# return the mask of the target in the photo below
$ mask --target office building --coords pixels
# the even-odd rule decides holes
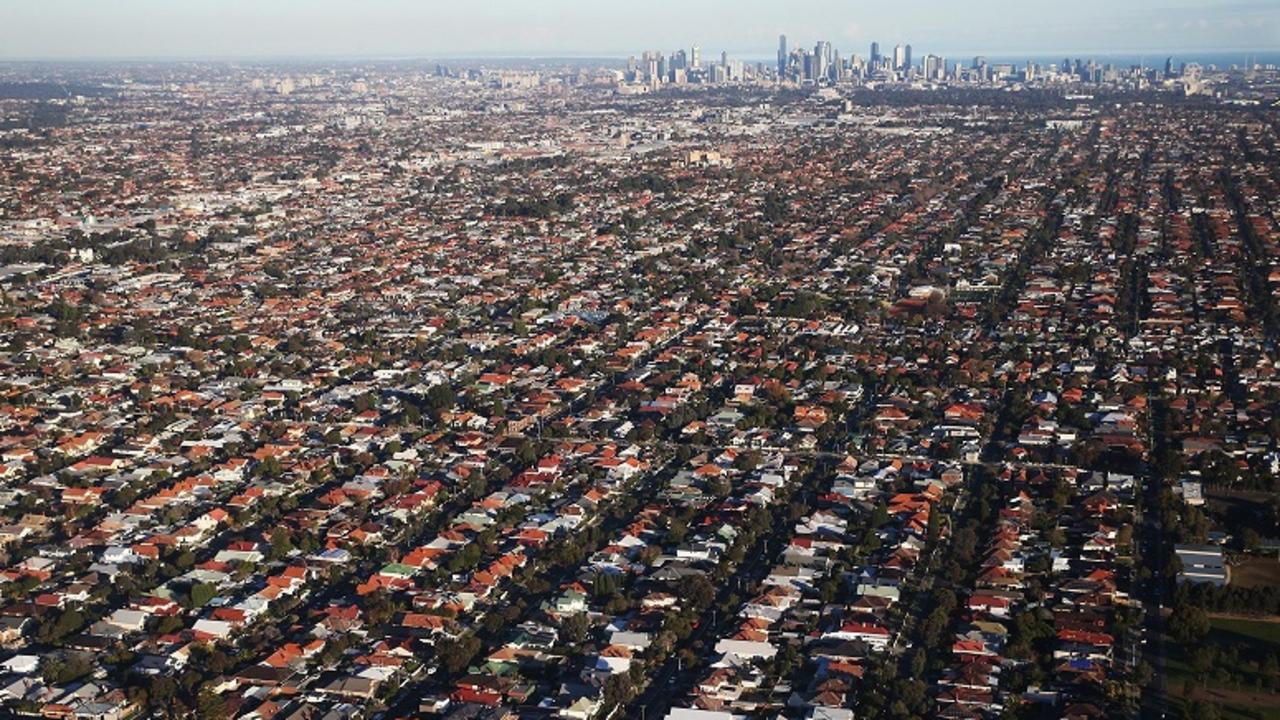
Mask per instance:
[[[818,81],[826,78],[829,72],[832,51],[830,42],[820,41],[815,45],[814,54],[814,65],[813,80]]]
[[[944,72],[944,61],[941,57],[931,54],[927,54],[923,60],[923,75],[925,79],[932,80],[942,79]]]

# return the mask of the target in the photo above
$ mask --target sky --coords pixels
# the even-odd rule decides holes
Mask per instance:
[[[0,0],[0,59],[405,57],[516,56],[625,56],[651,49],[665,52],[699,43],[705,58],[726,51],[739,57],[764,58],[772,56],[780,33],[787,34],[793,47],[828,39],[846,55],[856,52],[865,56],[873,39],[887,47],[911,42],[915,54],[1016,54],[1251,51],[1280,51],[1280,0],[815,0],[388,0]]]

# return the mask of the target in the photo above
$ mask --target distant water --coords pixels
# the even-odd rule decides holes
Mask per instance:
[[[1020,66],[1025,65],[1029,61],[1045,66],[1052,64],[1060,65],[1065,58],[1087,62],[1091,60],[1100,65],[1110,64],[1122,68],[1140,65],[1150,68],[1163,68],[1166,58],[1171,58],[1175,69],[1183,63],[1196,63],[1206,67],[1212,65],[1222,69],[1234,66],[1244,67],[1248,62],[1265,65],[1280,65],[1280,50],[1268,51],[1195,52],[1101,53],[1091,53],[1085,52],[1050,54],[1039,53],[1025,54],[968,52],[964,53],[938,53],[952,63],[958,62],[967,67],[975,56],[986,57],[988,64],[1009,63]],[[918,66],[928,49],[915,48],[912,61]],[[747,62],[771,64],[777,61],[772,58],[749,58]],[[860,53],[865,58],[865,50]]]
[[[1267,65],[1280,65],[1280,51],[1265,52],[1196,52],[1181,54],[1175,52],[1157,53],[1126,53],[1104,54],[1075,53],[1052,55],[986,55],[988,63],[1011,63],[1022,66],[1029,61],[1042,65],[1056,64],[1060,65],[1065,58],[1087,62],[1091,60],[1100,65],[1110,64],[1119,67],[1144,66],[1150,68],[1163,68],[1167,58],[1171,58],[1175,70],[1183,63],[1228,68],[1234,65],[1243,67],[1248,63]],[[949,58],[969,65],[973,56],[966,55]]]

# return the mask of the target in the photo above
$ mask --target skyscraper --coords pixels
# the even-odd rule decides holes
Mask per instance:
[[[814,52],[814,78],[817,82],[827,77],[829,69],[831,50],[831,46],[829,42],[821,41],[816,44]]]
[[[906,44],[904,51],[904,59],[903,68],[908,71],[913,67],[912,54],[912,45]]]
[[[691,49],[690,58],[690,64],[693,69],[701,69],[701,62],[700,47],[696,44],[694,44]]]
[[[925,78],[929,80],[940,79],[943,74],[943,58],[932,54],[928,54],[924,57],[923,64],[923,74]]]
[[[894,46],[893,65],[893,69],[899,71],[904,69],[908,66],[907,51],[901,44]]]
[[[788,52],[786,35],[779,35],[779,42],[777,60],[777,71],[780,78],[784,76],[786,72],[788,60]]]
[[[881,58],[879,42],[871,42],[869,62],[873,66],[879,65]]]

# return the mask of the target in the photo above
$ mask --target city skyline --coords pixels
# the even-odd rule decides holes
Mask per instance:
[[[190,1],[177,6],[152,0],[128,0],[107,6],[75,0],[56,0],[36,6],[12,8],[0,36],[0,57],[7,59],[93,59],[355,57],[624,57],[640,48],[684,47],[698,41],[705,50],[764,60],[771,56],[778,34],[809,41],[821,39],[862,54],[873,40],[890,47],[899,42],[950,56],[981,52],[996,56],[1074,53],[1136,54],[1280,51],[1280,6],[1262,2],[1192,3],[1179,0],[1144,0],[1121,7],[1095,0],[1064,6],[1050,2],[990,0],[977,8],[930,1],[896,8],[858,7],[822,0],[810,5],[811,11],[800,15],[766,3],[706,3],[691,8],[666,0],[652,2],[644,13],[626,13],[619,7],[576,0],[552,0],[533,5],[501,0],[466,14],[448,12],[439,4],[380,0],[351,7],[329,0],[304,4],[286,0],[259,3]]]

